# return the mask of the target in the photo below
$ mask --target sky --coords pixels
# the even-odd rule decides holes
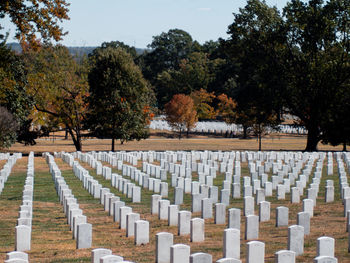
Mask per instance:
[[[233,13],[237,13],[241,7],[246,6],[246,0],[66,0],[70,3],[68,16],[71,18],[60,25],[68,33],[60,43],[66,46],[100,46],[103,42],[116,41],[121,41],[128,45],[140,48],[146,48],[152,41],[152,37],[175,28],[184,30],[190,34],[192,38],[202,44],[207,41],[222,38],[226,39],[228,36],[226,33],[228,25],[232,24],[233,20]],[[16,42],[13,37],[15,29],[11,24],[8,19],[5,19],[4,28],[11,31],[7,42]],[[282,10],[288,0],[266,0],[267,4],[275,6]]]

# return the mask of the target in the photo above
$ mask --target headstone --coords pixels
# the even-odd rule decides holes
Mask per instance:
[[[77,234],[76,247],[77,249],[90,248],[92,243],[92,225],[88,223],[82,223],[77,226]]]
[[[209,198],[205,198],[201,200],[202,208],[201,210],[202,214],[202,218],[204,219],[208,219],[213,217],[213,212],[211,199]]]
[[[170,248],[173,244],[173,234],[165,232],[161,232],[156,234],[156,263],[169,263],[170,261]]]
[[[168,208],[168,225],[171,226],[177,226],[178,224],[178,205],[169,205]]]
[[[216,203],[215,206],[215,214],[214,223],[217,224],[225,224],[226,222],[226,205],[223,203]]]
[[[18,251],[22,252],[25,251],[29,251],[31,248],[31,227],[25,225],[15,226],[15,250]]]
[[[185,235],[190,234],[190,228],[191,212],[187,211],[179,211],[178,216],[178,235],[182,236]]]
[[[315,260],[312,262],[317,263],[338,263],[338,262],[337,258],[328,256],[320,256],[313,259]]]
[[[230,202],[230,190],[228,189],[222,189],[221,192],[221,197],[220,201],[228,206],[229,206]],[[214,201],[213,203],[215,203]]]
[[[191,210],[193,213],[200,212],[201,212],[201,205],[202,195],[200,194],[192,194],[192,201]]]
[[[259,217],[254,215],[247,215],[245,219],[246,228],[245,229],[245,238],[246,240],[257,239],[259,238]]]
[[[149,243],[149,222],[144,220],[135,221],[134,225],[135,231],[134,241],[135,245],[144,245]]]
[[[197,253],[191,254],[190,257],[190,263],[212,263],[212,257],[211,255],[206,253],[199,252]]]
[[[284,200],[285,198],[285,186],[283,185],[278,184],[277,187],[277,200]]]
[[[194,218],[192,219],[191,220],[190,226],[191,238],[191,242],[203,242],[205,238],[204,233],[205,233],[204,229],[205,223],[204,219],[198,218]]]
[[[289,218],[289,211],[288,207],[281,206],[276,208],[276,227],[284,226],[288,226]]]
[[[326,186],[325,197],[325,202],[328,203],[329,203],[334,201],[334,187],[332,186]]]
[[[237,208],[230,208],[228,211],[228,228],[234,228],[240,230],[241,218],[241,210]]]
[[[159,202],[161,199],[162,198],[161,195],[152,195],[151,206],[151,214],[158,214],[159,210]]]
[[[259,203],[259,221],[261,222],[265,222],[270,220],[270,202],[266,201],[264,201]]]
[[[297,225],[293,225],[288,227],[288,250],[294,251],[296,254],[296,256],[302,255],[304,250],[304,228],[301,226]]]
[[[100,258],[101,258],[108,255],[112,255],[112,250],[103,248],[96,248],[98,249],[93,249],[91,252],[91,263],[100,263]]]
[[[310,218],[314,217],[313,216],[313,208],[314,210],[313,200],[311,199],[303,199],[303,211],[308,213],[310,214]]]
[[[247,243],[247,255],[246,262],[249,263],[264,263],[265,251],[265,245],[263,242],[257,241],[251,241]]]
[[[224,230],[223,251],[223,257],[226,258],[231,258],[240,259],[240,230],[233,228],[229,228]]]
[[[170,204],[170,202],[171,201],[163,199],[165,200],[160,200],[159,203],[158,207],[159,205],[158,218],[161,220],[168,220],[168,208]]]
[[[119,228],[122,229],[126,229],[127,219],[127,214],[132,213],[132,208],[127,206],[123,206],[125,207],[120,207],[119,210]]]
[[[300,197],[299,188],[297,187],[292,187],[291,190],[291,203],[299,203],[300,201]]]
[[[233,183],[232,186],[232,197],[235,199],[237,199],[241,197],[241,192],[240,187],[242,186],[238,183]]]
[[[310,233],[310,214],[307,212],[299,212],[297,215],[297,225],[303,226],[304,228],[304,235],[309,235]]]
[[[335,239],[330,237],[329,237],[324,236],[317,239],[317,257],[322,256],[334,257],[335,241]]]
[[[138,220],[140,220],[140,214],[138,213],[130,213],[126,215],[127,219],[126,220],[126,235],[127,237],[131,237],[134,236],[134,231],[135,233],[134,227],[134,223]]]
[[[170,262],[173,263],[189,263],[190,253],[190,246],[183,244],[174,244],[176,245],[172,245],[170,249]]]
[[[140,203],[141,201],[141,188],[138,186],[133,186],[132,189],[132,203]]]
[[[116,201],[115,203],[114,201],[113,208],[113,214],[114,222],[121,222],[119,221],[120,219],[120,208],[124,206],[125,206],[125,202],[121,201]]]
[[[183,188],[176,187],[175,189],[174,196],[174,204],[179,205],[183,204],[183,198],[184,192]]]
[[[275,263],[295,263],[295,253],[294,251],[286,250],[281,250],[275,253]]]
[[[29,257],[28,259],[28,254],[23,252],[17,251],[13,251],[6,254],[6,260],[10,260],[17,259],[26,260],[28,263]]]
[[[244,197],[244,215],[246,216],[250,215],[254,215],[254,197],[248,196],[246,197]]]

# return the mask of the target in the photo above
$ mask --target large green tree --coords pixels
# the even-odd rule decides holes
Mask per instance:
[[[88,116],[87,126],[96,136],[112,139],[112,151],[115,151],[115,140],[120,139],[122,143],[126,141],[145,139],[148,135],[148,126],[151,115],[150,107],[152,102],[153,94],[149,84],[143,77],[140,69],[134,62],[132,57],[122,48],[107,47],[98,49],[90,58],[92,64],[88,79],[89,81]]]
[[[300,124],[304,124],[308,131],[306,151],[312,151],[317,150],[317,145],[324,133],[324,127],[329,127],[329,121],[335,120],[340,113],[335,105],[340,103],[338,94],[345,93],[341,96],[349,97],[350,59],[349,55],[350,47],[349,41],[350,25],[350,5],[348,0],[331,0],[325,3],[321,0],[313,0],[306,2],[298,0],[292,0],[284,9],[287,36],[285,61],[283,65],[285,70],[287,93],[286,106],[291,114],[300,118]],[[345,129],[340,124],[332,129]],[[349,101],[345,102],[344,108],[348,108]],[[338,121],[333,124],[342,123]]]
[[[191,53],[196,50],[196,47],[200,47],[198,43],[194,42],[190,34],[180,29],[172,29],[167,32],[164,32],[159,35],[153,37],[153,42],[147,46],[151,51],[144,54],[143,59],[143,71],[145,78],[149,80],[153,85],[157,78],[157,75],[166,70],[178,70],[181,60],[186,58]]]
[[[260,142],[264,127],[278,125],[278,118],[282,105],[282,101],[281,91],[284,85],[283,73],[280,67],[281,57],[276,55],[282,50],[283,32],[283,21],[277,9],[268,6],[264,1],[254,0],[249,0],[244,8],[241,8],[239,13],[234,14],[234,22],[229,26],[228,31],[230,38],[226,41],[221,41],[222,48],[225,52],[228,59],[234,62],[234,70],[230,72],[231,76],[226,82],[226,88],[228,95],[233,97],[237,104],[236,111],[236,123],[242,124],[244,128],[244,137],[246,137],[247,128],[251,127],[255,130]]]

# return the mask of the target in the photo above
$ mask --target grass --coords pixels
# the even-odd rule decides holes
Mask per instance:
[[[187,151],[196,150],[220,150],[224,151],[239,150],[251,150],[255,151],[258,150],[258,143],[256,138],[243,139],[235,138],[212,137],[204,136],[194,135],[189,138],[184,138],[180,140],[175,138],[167,138],[155,136],[156,132],[151,130],[151,138],[139,141],[132,141],[122,144],[116,145],[116,150],[121,151],[144,151],[153,150],[157,151],[172,150],[183,150]],[[273,134],[262,138],[262,149],[265,151],[270,150],[281,151],[279,150],[296,151],[303,151],[306,146],[306,136],[300,135],[287,135]],[[54,140],[47,138],[38,139],[36,145],[30,146],[25,146],[16,142],[9,150],[11,152],[18,152],[29,153],[31,150],[37,153],[58,151],[74,152],[75,148],[71,140],[64,140],[62,136]],[[83,151],[107,151],[111,150],[111,139],[84,139],[82,142]],[[342,146],[335,147],[328,145],[324,145],[320,143],[318,146],[319,150],[328,151],[342,151]]]
[[[190,243],[190,236],[177,236],[177,227],[167,227],[167,221],[159,220],[157,215],[151,215],[150,210],[151,197],[154,192],[142,189],[142,202],[134,205],[129,198],[111,186],[111,181],[105,179],[85,163],[80,162],[99,183],[108,188],[136,212],[141,214],[141,219],[149,220],[150,226],[150,243],[143,246],[135,246],[131,237],[126,237],[126,231],[118,228],[118,224],[114,222],[97,199],[93,198],[83,187],[81,182],[75,177],[70,167],[60,159],[56,158],[55,160],[72,192],[75,196],[89,223],[93,224],[93,248],[87,249],[75,250],[75,243],[58,199],[48,167],[43,158],[35,157],[35,175],[32,240],[32,248],[29,253],[31,262],[90,262],[91,249],[99,247],[111,248],[113,253],[122,256],[127,260],[137,262],[154,262],[155,254],[155,234],[162,231],[174,233],[174,243],[183,243],[191,246],[191,253],[204,252],[212,254],[214,261],[222,257],[222,248],[223,232],[227,225],[215,225],[213,219],[207,219],[205,223],[205,241],[200,243]],[[316,255],[316,239],[324,235],[336,238],[336,250],[335,255],[339,262],[347,262],[349,257],[347,250],[348,238],[345,229],[345,220],[339,194],[339,183],[336,162],[334,161],[334,175],[330,176],[326,174],[326,162],[325,160],[317,203],[311,223],[311,234],[305,237],[304,255],[297,257],[297,262],[311,262]],[[26,175],[27,158],[25,157],[17,161],[0,197],[0,261],[4,260],[7,252],[14,250],[14,230],[21,200],[21,195]],[[290,204],[290,194],[286,194],[286,200],[277,200],[275,196],[265,198],[271,203],[271,221],[260,223],[259,240],[266,243],[265,262],[274,262],[274,253],[282,249],[287,249],[287,227],[275,227],[275,210],[277,206],[287,206],[289,210],[289,225],[296,224],[297,213],[302,211],[302,203],[296,204]],[[327,179],[334,180],[335,192],[335,202],[326,204],[324,201],[325,189],[325,183]],[[241,260],[245,263],[246,249],[244,235],[245,228],[243,215],[241,218]],[[189,194],[185,194],[180,210],[191,210],[191,199]],[[234,207],[243,209],[243,199],[231,199],[229,208]],[[214,182],[220,192],[224,178],[224,174],[218,174]],[[174,191],[171,186],[171,178],[168,174],[169,194],[168,199],[173,202]],[[248,176],[248,168],[246,163],[242,163],[241,177]],[[191,217],[200,217],[200,213],[195,213]],[[259,206],[254,206],[257,215]],[[193,173],[193,178],[197,178],[197,174]],[[113,168],[113,172],[121,173]],[[306,197],[306,190],[302,199]]]

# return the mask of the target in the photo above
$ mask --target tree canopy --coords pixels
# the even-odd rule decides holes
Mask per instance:
[[[88,87],[87,78],[88,68],[86,63],[78,64],[71,55],[66,47],[49,45],[41,48],[38,52],[33,50],[26,52],[23,56],[26,62],[28,74],[28,90],[35,100],[35,110],[33,114],[36,124],[49,130],[55,130],[60,127],[67,129],[73,140],[76,150],[81,151],[82,149],[81,136],[82,124],[86,109],[85,99],[88,94]]]
[[[2,0],[0,3],[0,19],[8,16],[13,24],[16,26],[16,38],[22,43],[28,43],[32,46],[37,46],[38,43],[37,38],[37,34],[39,34],[42,41],[48,41],[51,39],[58,41],[62,39],[62,36],[66,34],[60,26],[59,23],[65,20],[69,19],[68,14],[68,7],[69,5],[66,0],[26,0],[28,1],[20,0]],[[5,37],[5,35],[1,33],[0,39]],[[0,29],[3,29],[2,25],[0,23]]]
[[[112,151],[115,151],[114,144],[116,139],[120,139],[122,143],[127,141],[145,139],[148,135],[148,130],[147,126],[152,115],[151,109],[153,94],[149,84],[143,77],[140,69],[134,62],[132,57],[122,48],[107,47],[99,49],[89,58],[92,63],[88,78],[89,82],[88,113],[88,119],[86,123],[93,133],[98,136],[112,139]]]
[[[189,131],[193,128],[198,120],[196,111],[194,107],[194,103],[191,97],[183,94],[177,94],[165,105],[166,119],[173,128],[179,132],[179,139],[181,139],[182,132],[186,130],[187,132],[187,136],[189,135]]]

